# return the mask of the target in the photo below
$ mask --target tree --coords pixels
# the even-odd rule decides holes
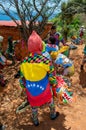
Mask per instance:
[[[69,33],[70,29],[70,24],[72,23],[74,14],[75,14],[75,10],[74,12],[71,8],[69,10],[68,8],[70,7],[70,3],[62,3],[61,8],[61,12],[62,10],[61,15],[61,19],[63,26],[62,33],[65,40],[66,41],[67,41],[67,37]]]
[[[74,13],[86,13],[86,0],[71,0],[67,2],[67,7],[64,13],[64,14],[68,14],[76,12]]]
[[[64,1],[61,5],[61,18],[63,26],[63,28],[62,32],[65,39],[67,42],[67,37],[70,31],[71,27],[71,25],[73,21],[75,14],[84,13],[86,14],[86,1],[84,0],[71,0],[66,3]]]
[[[57,10],[56,14],[57,12],[58,14],[58,9],[59,3],[62,1],[60,0],[0,0],[0,6],[1,10],[4,10],[1,12],[7,15],[14,21],[21,31],[21,33],[24,39],[27,41],[28,37],[31,33],[34,28],[40,35],[44,29],[44,27],[49,18],[53,15],[54,15],[55,11]],[[19,23],[20,22],[18,22],[16,17],[15,17],[16,15],[21,22],[21,29]],[[27,22],[28,20],[28,24],[27,26]],[[38,21],[38,25],[37,23]]]

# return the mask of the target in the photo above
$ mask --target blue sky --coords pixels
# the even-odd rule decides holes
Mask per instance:
[[[10,17],[9,17],[6,15],[4,15],[0,14],[0,22],[2,20],[6,20],[7,21],[11,20]],[[15,15],[15,18],[18,19],[18,17],[19,16]],[[67,2],[69,0],[61,0]],[[57,11],[60,12],[60,9]]]

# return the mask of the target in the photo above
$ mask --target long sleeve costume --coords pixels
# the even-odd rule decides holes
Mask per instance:
[[[52,87],[56,88],[55,87],[57,86],[57,82],[55,76],[54,66],[53,66],[51,61],[49,59],[42,55],[42,42],[38,36],[33,32],[32,36],[31,37],[31,43],[30,41],[30,37],[29,40],[28,48],[31,53],[28,57],[24,59],[20,66],[21,75],[20,84],[21,86],[26,88],[26,93],[31,106],[33,107],[34,106],[40,106],[46,103],[47,103],[51,102],[52,96]],[[35,39],[35,34],[36,36],[36,42]],[[37,40],[37,36],[38,38],[38,43]],[[34,44],[33,42],[34,40]]]
[[[24,60],[21,64],[20,68],[21,72],[21,79],[23,84],[22,84],[25,88],[26,86],[26,91],[28,99],[32,107],[33,106],[40,106],[44,104],[45,103],[50,102],[52,95],[51,91],[51,87],[55,87],[57,84],[56,77],[55,79],[54,72],[54,68],[51,62],[45,57],[41,55],[33,55],[35,56],[30,56]]]

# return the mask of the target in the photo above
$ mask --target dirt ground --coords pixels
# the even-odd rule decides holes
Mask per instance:
[[[76,95],[77,95],[77,99],[76,102],[70,105],[58,105],[56,101],[56,108],[60,113],[59,117],[55,120],[50,120],[49,115],[49,108],[46,106],[39,108],[39,115],[40,125],[37,127],[35,127],[32,123],[30,115],[31,111],[31,109],[25,109],[27,110],[19,114],[16,114],[16,109],[21,103],[25,98],[21,93],[20,91],[18,79],[15,79],[14,76],[15,72],[16,73],[18,68],[17,65],[17,64],[14,66],[9,66],[9,67],[4,69],[5,80],[6,78],[9,81],[6,88],[2,89],[0,87],[0,121],[6,126],[6,130],[86,130],[86,65],[84,66],[84,70],[82,71],[80,70],[81,60],[82,62],[83,53],[82,53],[84,45],[80,45],[79,44],[78,49],[70,51],[70,58],[74,61],[75,69],[75,74],[70,78],[72,82],[72,88]]]

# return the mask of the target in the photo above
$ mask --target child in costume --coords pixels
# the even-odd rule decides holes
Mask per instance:
[[[53,87],[55,88],[57,84],[56,77],[55,78],[54,68],[51,61],[44,56],[42,55],[43,45],[42,39],[39,36],[34,30],[28,40],[28,50],[30,53],[30,55],[24,59],[20,66],[21,75],[20,84],[21,86],[26,88],[26,94],[28,98],[28,100],[31,106],[32,110],[32,119],[35,126],[39,125],[38,116],[38,107],[39,107],[47,103],[49,103],[50,113],[50,118],[53,120],[60,114],[55,111],[55,105],[53,101],[52,88]]]
[[[55,38],[51,37],[50,36],[49,44],[45,44],[44,40],[43,43],[42,41],[43,45],[42,55],[46,57],[50,60],[51,60],[50,52],[53,51],[59,50],[58,49],[58,47],[59,46],[55,45],[55,40],[56,42]],[[23,111],[27,108],[30,107],[29,102],[26,100],[17,108],[16,113],[19,113]],[[18,72],[15,76],[15,78],[18,77],[20,77],[20,72]]]
[[[49,58],[53,61],[53,63],[55,67],[56,73],[58,74],[56,74],[57,76],[56,77],[58,84],[55,90],[54,91],[54,87],[53,89],[54,97],[58,98],[58,102],[59,101],[58,103],[67,103],[68,104],[74,101],[73,93],[71,89],[69,89],[71,85],[71,84],[70,80],[63,76],[70,76],[74,74],[74,67],[73,63],[68,57],[63,54],[60,53],[63,53],[66,49],[67,48],[69,47],[67,46],[62,46],[64,47],[59,50],[58,50],[58,46],[56,44],[56,40],[55,38],[51,36],[49,39],[48,44],[46,44],[45,51],[46,53],[47,51],[50,55],[53,51],[53,53],[57,53],[58,51],[58,56],[57,54],[56,59],[54,59],[54,61],[52,57]],[[50,56],[45,55],[48,57]]]

